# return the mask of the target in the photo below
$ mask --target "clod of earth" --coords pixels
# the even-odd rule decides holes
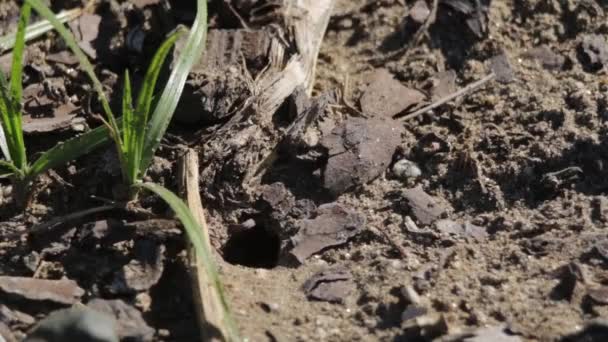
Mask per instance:
[[[565,61],[565,57],[552,51],[548,46],[542,46],[530,49],[529,51],[523,54],[523,58],[533,59],[538,61],[542,67],[546,69],[553,70],[557,70],[561,69],[564,65]]]
[[[366,221],[365,216],[340,204],[334,203],[319,206],[313,218],[301,220],[298,225],[300,230],[291,240],[294,247],[290,252],[301,264],[310,256],[326,248],[340,245],[345,243],[351,238],[363,230]]]
[[[608,305],[608,287],[604,286],[596,286],[598,287],[594,287],[587,289],[587,295],[596,303],[602,305]]]
[[[108,315],[114,318],[117,323],[117,333],[121,341],[123,340],[136,341],[140,341],[144,342],[153,340],[155,330],[146,324],[140,312],[140,311],[121,300],[112,300],[94,299],[87,304],[87,307],[91,309]]]
[[[455,12],[459,13],[464,16],[468,28],[478,37],[482,37],[484,33],[486,33],[488,25],[488,17],[487,13],[488,7],[478,0],[443,0],[439,3],[448,7]]]
[[[323,174],[324,178],[324,187],[330,191],[334,196],[338,196],[356,186],[368,183],[382,174],[390,163],[395,150],[400,143],[403,127],[389,120],[375,119],[367,119],[355,117],[351,117],[331,131],[329,135],[323,137],[321,144],[327,149],[329,158]]]
[[[488,234],[485,228],[475,225],[467,221],[463,224],[457,222],[449,219],[442,219],[435,221],[434,225],[436,230],[446,235],[452,235],[458,237],[471,237],[477,240],[481,241],[487,238]]]
[[[448,327],[447,322],[444,316],[433,312],[434,313],[428,313],[421,315],[414,315],[408,320],[403,322],[401,326],[403,330],[402,340],[432,340],[447,333],[448,331]]]
[[[112,317],[95,311],[85,307],[75,307],[73,308],[60,310],[53,312],[35,326],[33,330],[23,342],[49,342],[74,341],[119,342],[116,330],[117,323]]]
[[[157,284],[161,277],[164,269],[164,255],[165,247],[152,241],[147,240],[143,240],[136,243],[135,250],[136,255],[134,259],[130,261],[127,265],[123,266],[121,271],[117,275],[109,287],[109,292],[115,294],[130,294],[148,290],[153,286]]]
[[[490,61],[490,67],[494,74],[495,74],[495,78],[498,82],[503,83],[509,83],[513,81],[515,77],[514,73],[513,68],[506,54],[503,53],[493,57]]]
[[[598,71],[608,64],[608,44],[604,36],[593,34],[584,36],[580,45],[580,52],[581,62],[586,69],[590,71]]]
[[[76,282],[68,279],[52,280],[18,277],[0,276],[0,290],[9,296],[34,301],[48,301],[58,304],[71,305],[79,302],[85,291],[78,286]]]
[[[493,326],[479,329],[474,332],[474,336],[464,338],[462,342],[490,342],[488,341],[497,342],[520,342],[522,341],[520,337],[512,334],[508,334],[504,326]]]
[[[457,91],[456,79],[458,78],[454,70],[447,70],[442,72],[437,73],[433,78],[436,82],[433,86],[431,90],[431,101],[437,101],[450,95]]]
[[[354,288],[354,284],[352,281],[352,275],[347,269],[338,267],[331,269],[325,270],[318,272],[311,277],[303,284],[302,288],[309,300],[327,301],[333,303],[344,303],[346,297],[351,293]]]
[[[447,208],[434,198],[426,193],[420,185],[419,186],[405,190],[403,196],[406,205],[409,210],[418,223],[424,225],[429,225],[446,214]]]
[[[364,114],[380,118],[391,118],[424,101],[426,97],[424,94],[417,90],[409,88],[403,85],[397,80],[393,76],[387,69],[378,69],[372,75],[368,86],[360,100],[362,110]]]

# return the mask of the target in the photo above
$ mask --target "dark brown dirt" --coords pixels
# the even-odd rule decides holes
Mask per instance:
[[[220,129],[249,95],[248,80],[235,68],[211,74],[206,64],[192,76],[178,117],[148,177],[173,189],[179,144],[190,144],[201,152],[201,187],[214,243],[225,260],[218,260],[229,300],[243,336],[250,341],[323,341],[430,340],[497,341],[604,341],[608,308],[608,180],[608,117],[607,2],[599,0],[532,0],[478,1],[489,7],[476,10],[474,0],[440,0],[436,20],[417,44],[407,48],[423,18],[420,1],[390,0],[338,0],[319,55],[313,99],[297,93],[271,119],[245,121],[227,131]],[[164,204],[149,196],[139,202],[158,216],[153,220],[139,214],[112,211],[35,234],[28,233],[32,226],[64,214],[100,205],[91,195],[111,199],[121,178],[114,151],[109,147],[39,179],[35,203],[25,215],[8,203],[0,209],[0,275],[55,280],[67,277],[85,291],[80,301],[122,300],[121,307],[142,313],[146,324],[155,329],[153,341],[194,341],[198,336],[179,226],[168,219]],[[110,92],[118,94],[124,69],[129,68],[137,79],[161,36],[178,23],[192,21],[187,2],[175,2],[170,16],[158,6],[109,0],[96,13],[102,18],[98,40],[92,40],[99,74]],[[51,80],[55,88],[36,90],[36,95],[49,102],[47,117],[67,104],[72,106],[65,123],[48,131],[36,129],[26,139],[30,153],[40,151],[84,128],[98,124],[90,115],[99,105],[87,97],[87,80],[64,58],[49,58],[66,48],[51,35],[29,45],[25,84],[29,86]],[[20,296],[0,289],[0,334],[9,328],[18,339],[38,320],[66,303]],[[402,120],[404,114],[485,76],[493,70],[498,78],[473,92],[414,119]],[[218,1],[211,1],[211,28],[240,29],[240,21]],[[271,17],[249,10],[266,1],[231,1],[253,29],[267,25]],[[242,184],[264,151],[274,149],[276,158],[255,183]],[[16,5],[0,4],[0,34],[14,28]],[[261,70],[259,52],[250,49],[246,66],[254,75]],[[145,45],[132,47],[127,36],[138,29],[146,33]],[[73,6],[72,2],[53,1],[56,9]],[[381,101],[383,95],[401,93],[403,98]],[[412,18],[408,10],[415,6],[421,11]],[[307,123],[290,128],[297,117]],[[240,59],[227,54],[227,65]]]

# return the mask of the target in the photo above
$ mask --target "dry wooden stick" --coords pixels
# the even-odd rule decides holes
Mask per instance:
[[[473,91],[494,78],[495,74],[492,72],[483,78],[470,84],[463,88],[459,89],[459,90],[440,99],[435,102],[416,111],[410,114],[403,116],[402,119],[407,120],[412,119],[423,114],[444,104],[454,99]]]
[[[198,317],[201,336],[201,341],[226,341],[229,337],[228,328],[224,326],[226,320],[221,299],[204,269],[201,261],[199,260],[192,244],[188,243],[188,247],[189,265],[194,295],[195,307]],[[189,208],[203,231],[203,242],[211,252],[213,250],[210,243],[208,230],[199,191],[199,178],[198,171],[199,167],[198,154],[192,149],[187,149],[183,156],[179,159],[179,172],[178,176],[179,188],[182,197],[186,201]]]

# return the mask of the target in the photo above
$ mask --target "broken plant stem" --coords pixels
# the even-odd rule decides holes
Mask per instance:
[[[47,20],[42,20],[32,24],[27,27],[25,35],[25,40],[28,41],[37,38],[53,29],[52,24]],[[63,11],[57,14],[57,18],[62,24],[78,18],[82,13],[84,9],[78,8],[67,10],[68,11]],[[16,33],[14,32],[0,38],[0,53],[2,53],[13,49],[16,39]]]
[[[40,233],[52,229],[65,223],[66,222],[78,219],[94,214],[115,209],[119,209],[123,207],[119,204],[115,205],[106,205],[88,209],[76,212],[63,216],[55,218],[51,220],[35,226],[30,229],[30,233]]]
[[[401,118],[404,120],[409,120],[419,116],[444,104],[450,101],[473,91],[495,78],[495,74],[492,72],[483,78],[470,84],[447,96],[410,114],[406,115]]]
[[[213,274],[217,271],[204,268],[206,264],[203,259],[204,255],[197,254],[193,244],[189,244],[188,251],[190,261],[189,265],[193,286],[194,302],[198,318],[202,341],[226,341],[235,342],[239,340],[237,329],[228,309],[221,288],[215,286],[221,286],[218,279],[214,279]],[[206,250],[210,252],[213,250],[210,243],[209,233],[199,191],[199,165],[197,152],[189,148],[180,159],[179,166],[179,184],[180,192],[195,219],[200,227],[199,233]],[[212,258],[213,254],[209,253],[208,257]],[[207,263],[214,262],[208,259]]]

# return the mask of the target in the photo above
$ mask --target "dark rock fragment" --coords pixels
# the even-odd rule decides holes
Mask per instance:
[[[141,240],[136,243],[135,250],[135,258],[122,268],[116,276],[109,288],[109,291],[114,294],[130,294],[142,291],[146,291],[156,284],[161,278],[164,268],[164,255],[165,247],[150,240]]]
[[[299,231],[291,240],[294,247],[290,253],[300,262],[302,262],[312,255],[326,248],[340,245],[346,243],[348,239],[359,233],[363,228],[365,224],[365,218],[362,214],[336,203],[321,205],[317,210],[314,218],[301,220],[299,223]]]
[[[352,117],[333,129],[329,135],[323,137],[321,143],[328,151],[328,161],[323,174],[324,178],[324,185],[334,196],[338,196],[356,186],[370,182],[382,174],[390,164],[395,150],[399,144],[403,130],[400,124],[396,124],[390,120],[372,119],[367,119]]]
[[[438,201],[423,190],[421,186],[405,190],[403,195],[405,203],[418,223],[424,225],[429,225],[446,213],[446,208]]]

